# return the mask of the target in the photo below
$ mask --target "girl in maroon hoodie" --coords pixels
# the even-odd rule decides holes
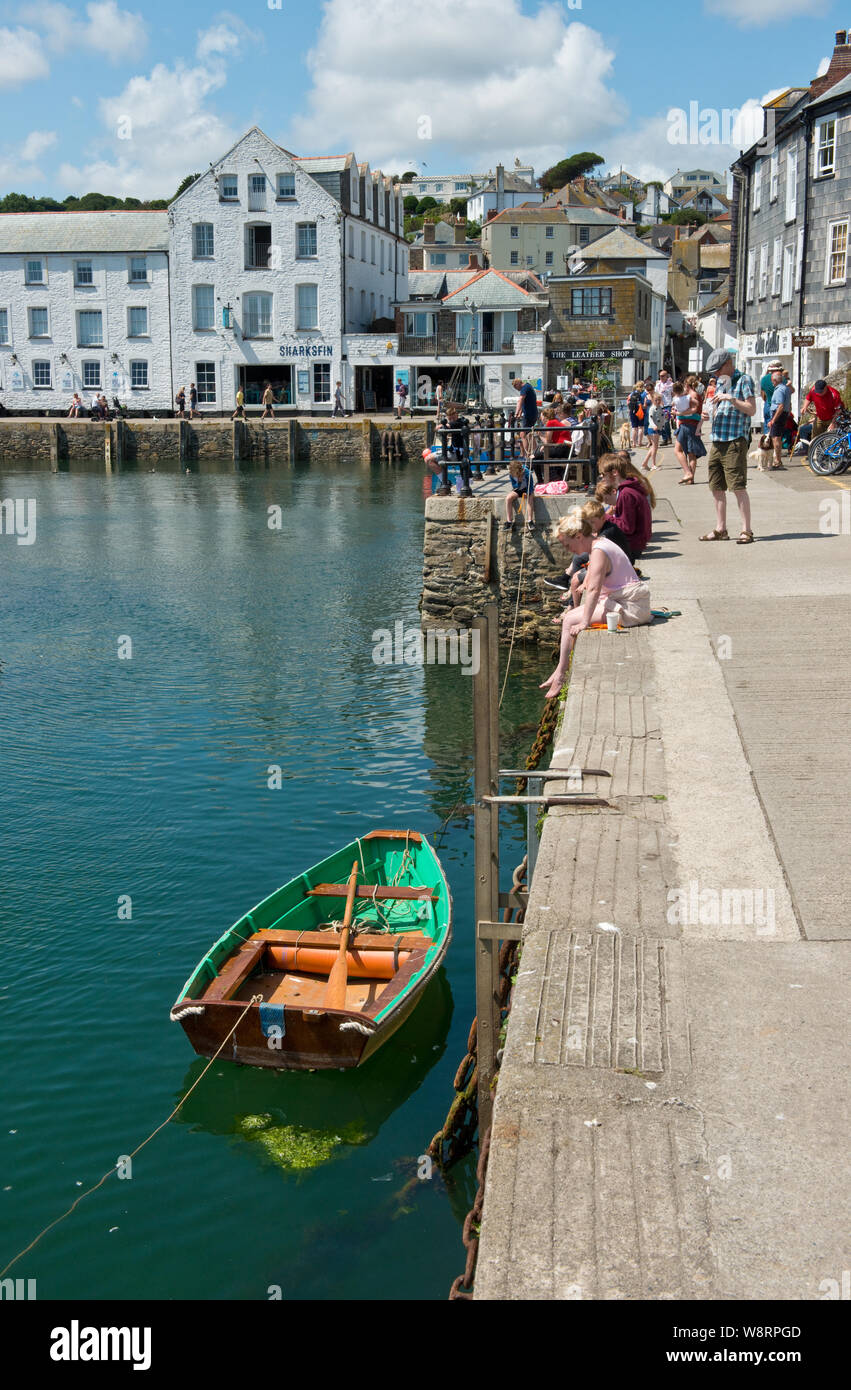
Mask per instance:
[[[652,486],[647,478],[640,473],[624,454],[607,454],[600,459],[599,468],[601,479],[609,479],[617,489],[617,499],[611,518],[628,539],[630,549],[636,559],[642,554],[650,539],[652,532],[652,510],[655,506],[656,500]]]

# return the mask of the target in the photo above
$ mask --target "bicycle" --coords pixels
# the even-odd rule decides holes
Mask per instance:
[[[812,442],[808,454],[808,466],[818,476],[834,476],[844,473],[851,465],[851,412],[843,411],[837,413],[831,429],[818,437]]]

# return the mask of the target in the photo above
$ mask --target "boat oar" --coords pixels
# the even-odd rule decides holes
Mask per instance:
[[[355,861],[349,878],[344,917],[341,934],[339,953],[330,973],[322,1007],[326,1009],[345,1009],[348,972],[347,954],[350,930],[356,894],[359,864]]]

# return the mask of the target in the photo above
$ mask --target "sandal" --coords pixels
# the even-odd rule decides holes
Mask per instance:
[[[753,531],[743,530],[737,540],[736,544],[743,545],[754,543],[754,536]]]
[[[716,529],[706,534],[700,536],[699,540],[704,542],[729,540],[729,534],[726,528],[720,531]]]

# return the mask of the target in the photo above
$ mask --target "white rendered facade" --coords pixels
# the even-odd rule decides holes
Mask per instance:
[[[168,213],[109,211],[86,213],[29,213],[0,215],[0,386],[5,407],[14,413],[66,412],[76,391],[87,407],[94,394],[105,393],[111,406],[115,396],[132,411],[154,413],[170,409],[173,397],[170,352],[168,280]]]
[[[173,372],[177,385],[197,384],[201,411],[231,411],[241,386],[248,405],[257,404],[268,381],[281,407],[330,414],[336,380],[345,380],[343,334],[368,327],[376,318],[392,317],[394,294],[407,294],[407,248],[400,236],[399,199],[387,180],[347,156],[339,160],[297,159],[254,128],[171,206],[171,283]]]

